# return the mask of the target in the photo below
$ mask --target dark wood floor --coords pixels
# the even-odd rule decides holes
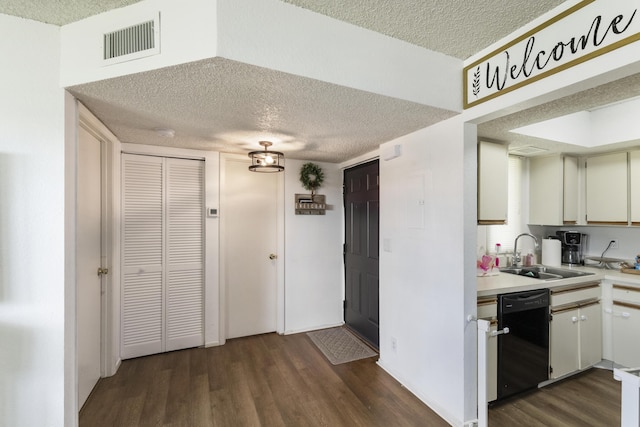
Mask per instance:
[[[223,346],[204,349],[191,349],[124,361],[115,377],[101,379],[80,413],[80,427],[119,426],[421,426],[447,426],[444,421],[379,367],[373,358],[335,366],[331,365],[305,334],[282,336],[268,334],[231,340]]]
[[[495,405],[489,411],[489,423],[490,427],[515,426],[543,426],[547,427],[562,426],[578,426],[582,427],[591,426],[597,427],[620,426],[621,383],[613,379],[613,372],[609,370],[593,368],[585,372],[567,379]]]
[[[80,413],[80,427],[119,426],[191,426],[196,427],[219,426],[444,426],[449,425],[377,366],[374,358],[333,366],[324,357],[305,334],[282,336],[267,334],[227,341],[224,346],[205,349],[190,349],[124,361],[115,377],[101,379]],[[493,406],[489,412],[490,427],[533,426],[617,426],[620,422],[620,383],[612,379],[612,371],[593,369],[575,377]]]

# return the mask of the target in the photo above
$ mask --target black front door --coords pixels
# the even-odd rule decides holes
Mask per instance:
[[[378,349],[379,345],[379,164],[377,160],[345,170],[344,175],[345,236],[345,323]]]

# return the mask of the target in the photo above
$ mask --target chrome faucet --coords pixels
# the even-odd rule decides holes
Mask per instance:
[[[529,233],[522,233],[515,238],[513,251],[514,251],[513,265],[517,268],[521,260],[521,258],[520,254],[517,249],[518,241],[520,237],[527,236],[531,237],[534,241],[535,244],[534,249],[538,249],[538,242],[537,238],[533,235]]]

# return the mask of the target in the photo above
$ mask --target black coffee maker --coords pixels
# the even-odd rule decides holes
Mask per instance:
[[[584,265],[584,259],[587,245],[588,235],[575,231],[557,231],[556,234],[561,242],[562,250],[562,255],[561,260],[562,264],[575,265]]]

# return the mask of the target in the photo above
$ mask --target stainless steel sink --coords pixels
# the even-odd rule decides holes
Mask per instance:
[[[594,273],[575,270],[566,268],[545,266],[543,265],[534,265],[536,266],[520,267],[515,267],[501,268],[500,271],[505,273],[535,278],[546,281],[585,276],[593,275]]]

